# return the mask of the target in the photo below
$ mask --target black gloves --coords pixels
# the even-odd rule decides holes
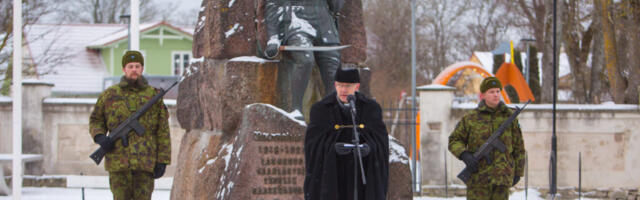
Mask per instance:
[[[514,176],[513,183],[512,187],[513,186],[514,186],[519,182],[520,178],[520,176]]]
[[[113,143],[104,135],[106,134],[99,134],[94,137],[94,142],[100,145],[104,150],[108,152],[113,148]]]
[[[276,57],[278,55],[278,51],[279,45],[275,43],[270,43],[272,44],[267,44],[267,46],[265,50],[265,55],[268,59],[272,59]]]
[[[474,159],[472,153],[468,152],[469,151],[464,151],[460,156],[460,157],[472,173],[473,172],[477,172],[478,170],[478,161]]]
[[[165,172],[166,164],[162,163],[156,163],[155,168],[154,166],[153,177],[155,179],[157,179],[163,176]]]

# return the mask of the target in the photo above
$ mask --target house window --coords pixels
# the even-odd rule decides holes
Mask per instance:
[[[185,70],[189,65],[189,64],[191,57],[191,52],[185,52],[172,52],[172,61],[173,75],[181,76],[184,74]]]

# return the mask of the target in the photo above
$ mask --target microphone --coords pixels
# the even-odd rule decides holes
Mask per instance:
[[[351,107],[351,111],[354,115],[356,112],[355,96],[353,95],[348,95],[347,97],[347,101],[348,101]]]

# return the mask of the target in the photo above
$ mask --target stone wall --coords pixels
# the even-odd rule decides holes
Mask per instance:
[[[45,155],[43,161],[27,165],[24,173],[37,175],[46,174],[51,175],[55,174],[76,175],[82,173],[86,175],[107,175],[102,163],[98,167],[88,156],[100,146],[94,143],[89,134],[89,117],[97,99],[49,98],[51,85],[44,83],[24,83],[23,110],[23,153],[37,153]],[[7,154],[12,154],[12,107],[11,98],[0,98],[0,153]],[[171,131],[172,145],[172,163],[168,167],[165,176],[170,177],[174,174],[180,142],[185,131],[177,123],[175,100],[164,100],[170,112],[169,122]],[[11,164],[4,164],[5,174],[10,174]]]
[[[575,105],[557,104],[556,125],[558,159],[557,184],[559,188],[578,188],[578,169],[579,153],[581,153],[582,167],[582,187],[586,189],[631,188],[640,188],[640,155],[636,154],[640,151],[640,113],[637,105]],[[444,185],[445,161],[447,165],[447,183],[464,185],[456,176],[462,169],[464,164],[447,151],[448,137],[461,117],[467,112],[475,108],[476,104],[461,104],[453,103],[453,89],[439,86],[425,86],[420,88],[421,139],[422,185]],[[549,157],[551,150],[552,122],[552,115],[551,104],[530,104],[518,117],[524,136],[525,147],[528,153],[528,171],[529,187],[548,188],[549,182]],[[519,182],[518,187],[524,187],[524,178]]]

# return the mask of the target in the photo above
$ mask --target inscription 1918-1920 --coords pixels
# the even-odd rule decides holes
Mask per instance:
[[[282,197],[282,196],[301,195],[303,192],[301,181],[304,180],[304,162],[302,142],[303,136],[295,136],[288,133],[267,133],[259,131],[254,131],[253,139],[258,143],[257,149],[260,156],[260,162],[255,172],[257,180],[261,181],[258,187],[252,187],[252,196],[271,196],[276,195]]]

